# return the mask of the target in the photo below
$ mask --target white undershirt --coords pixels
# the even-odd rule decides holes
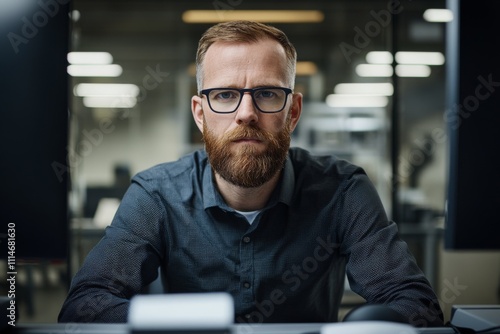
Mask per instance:
[[[262,210],[250,211],[242,211],[234,210],[238,213],[244,216],[250,225],[251,225],[257,216],[261,211]]]

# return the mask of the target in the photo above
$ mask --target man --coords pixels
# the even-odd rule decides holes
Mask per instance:
[[[435,295],[404,243],[398,238],[396,225],[388,220],[376,191],[361,168],[332,157],[313,157],[307,151],[290,147],[290,135],[297,125],[302,109],[302,94],[293,92],[297,53],[285,35],[278,29],[255,22],[237,21],[217,25],[209,29],[200,40],[197,55],[197,81],[199,92],[191,101],[193,117],[204,138],[205,149],[186,156],[177,161],[156,166],[135,176],[105,237],[90,253],[74,279],[67,299],[61,311],[59,321],[125,322],[127,318],[129,299],[157,278],[160,267],[166,293],[227,291],[235,298],[235,322],[336,322],[346,272],[353,290],[372,303],[385,304],[415,325],[442,325],[442,315]]]

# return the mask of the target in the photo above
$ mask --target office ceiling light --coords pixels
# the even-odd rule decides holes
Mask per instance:
[[[413,52],[401,51],[396,53],[395,58],[397,63],[402,64],[410,64],[431,65],[443,65],[445,61],[444,55],[440,52]]]
[[[117,77],[121,75],[123,71],[121,66],[116,64],[111,64],[107,65],[69,65],[67,69],[68,74],[74,77]]]
[[[395,72],[398,77],[429,77],[431,73],[431,69],[429,66],[425,65],[397,65],[395,69]]]
[[[316,64],[314,62],[306,61],[300,61],[298,62],[297,63],[296,70],[296,74],[299,75],[305,76],[309,75],[313,75],[317,73],[318,71]]]
[[[346,129],[352,132],[359,132],[376,131],[382,129],[384,126],[383,120],[371,117],[352,117],[345,120],[345,125]]]
[[[423,14],[424,21],[425,20],[429,22],[449,22],[453,20],[453,13],[451,10],[447,9],[427,9]]]
[[[327,96],[326,101],[327,105],[331,107],[362,107],[366,108],[379,107],[387,107],[389,99],[385,96],[364,96],[360,95],[340,94],[331,94]]]
[[[113,58],[111,54],[107,52],[71,52],[67,54],[67,59],[69,63],[74,65],[77,64],[86,64],[101,65],[112,64]]]
[[[80,11],[76,10],[72,10],[70,14],[70,16],[73,22],[78,22],[81,16],[81,15]]]
[[[360,64],[356,66],[355,70],[357,74],[358,75],[362,77],[391,77],[393,74],[393,69],[391,65],[375,64]]]
[[[188,74],[193,77],[197,76],[196,75],[196,67],[195,63],[191,63],[188,67],[187,70]]]
[[[248,20],[271,23],[316,23],[324,21],[324,15],[321,11],[315,10],[187,10],[182,15],[183,22],[188,23],[214,23],[231,21],[236,20]]]
[[[392,96],[394,91],[393,85],[390,83],[339,83],[334,88],[334,93],[337,94],[362,95],[385,96]]]
[[[391,52],[387,51],[370,51],[372,52],[368,52],[365,59],[366,59],[367,63],[372,64],[392,64],[393,60],[393,57]]]
[[[87,96],[83,98],[83,103],[85,107],[94,108],[131,108],[135,106],[138,100],[134,97],[122,97],[100,96]]]
[[[75,96],[85,97],[86,96],[102,96],[125,97],[137,97],[140,92],[139,86],[132,84],[111,84],[105,83],[99,84],[87,83],[83,83],[75,86],[73,91]]]

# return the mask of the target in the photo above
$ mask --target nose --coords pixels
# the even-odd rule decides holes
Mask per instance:
[[[256,123],[258,120],[259,112],[256,108],[253,102],[251,94],[247,92],[243,94],[242,100],[236,112],[236,120],[237,124],[249,124]]]

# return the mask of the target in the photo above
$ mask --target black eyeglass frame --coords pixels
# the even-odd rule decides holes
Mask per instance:
[[[293,90],[289,88],[284,87],[270,86],[264,86],[266,87],[248,88],[243,88],[243,89],[223,87],[219,88],[214,88],[204,89],[199,92],[202,95],[206,95],[207,99],[210,108],[214,113],[223,114],[227,114],[234,113],[239,107],[245,93],[248,92],[250,93],[253,103],[257,110],[263,113],[278,113],[282,111],[285,107],[288,100],[288,95],[293,94]],[[268,89],[278,89],[283,90],[286,94],[283,105],[279,110],[275,111],[264,111],[259,107],[255,101],[254,94],[256,91],[265,90]],[[214,110],[211,104],[209,95],[211,91],[215,90],[229,90],[238,91],[240,94],[240,98],[234,110],[230,111],[225,111],[223,112]]]

